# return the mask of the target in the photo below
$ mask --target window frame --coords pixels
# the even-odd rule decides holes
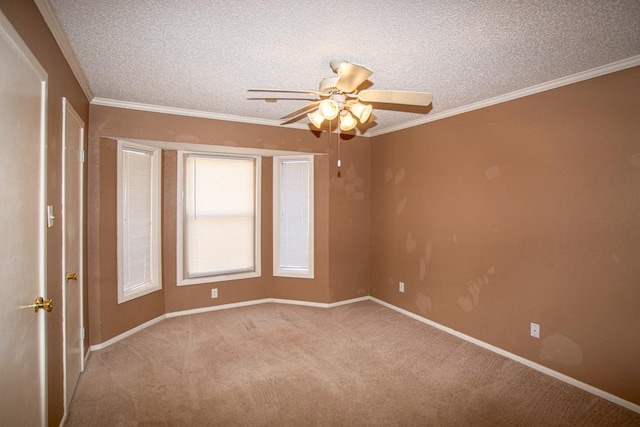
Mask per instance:
[[[314,155],[284,155],[284,156],[273,156],[273,276],[278,277],[284,277],[314,279],[314,231],[315,227],[314,216]],[[281,235],[280,231],[281,193],[282,190],[280,177],[282,168],[282,164],[287,161],[302,161],[307,162],[309,169],[309,204],[308,208],[309,216],[309,252],[308,269],[295,269],[282,267],[280,260],[280,249]]]
[[[261,168],[262,157],[258,155],[244,154],[235,155],[235,154],[186,150],[177,150],[177,187],[176,220],[176,274],[177,286],[184,286],[227,281],[261,277]],[[208,276],[185,278],[184,265],[184,209],[185,198],[184,189],[184,168],[186,157],[190,155],[219,158],[230,158],[253,159],[255,166],[255,177],[254,188],[255,194],[254,241],[254,271],[225,273]]]
[[[162,152],[161,148],[121,140],[117,140],[117,272],[118,304],[132,300],[162,289],[162,283],[161,240],[162,236],[161,225],[162,218],[161,204],[162,172],[161,168]],[[125,201],[123,161],[123,155],[125,151],[134,151],[146,153],[151,155],[151,211],[151,232],[150,281],[132,291],[126,291],[124,285],[124,205]]]

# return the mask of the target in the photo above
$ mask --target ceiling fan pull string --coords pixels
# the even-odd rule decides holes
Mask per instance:
[[[342,129],[338,128],[338,158],[337,163],[338,169],[337,176],[340,177],[341,177],[341,130]]]

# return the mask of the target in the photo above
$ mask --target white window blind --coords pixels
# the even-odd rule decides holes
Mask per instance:
[[[256,159],[252,157],[231,157],[197,154],[184,155],[184,200],[182,224],[183,228],[183,247],[182,279],[188,279],[251,272],[256,272],[257,237]]]
[[[159,248],[160,218],[159,199],[160,151],[152,148],[148,150],[119,142],[118,199],[118,215],[119,237],[118,253],[119,267],[119,302],[123,302],[161,288],[160,277]]]
[[[274,157],[274,205],[275,209],[274,222],[274,274],[282,276],[313,277],[313,156],[302,156],[300,157]]]

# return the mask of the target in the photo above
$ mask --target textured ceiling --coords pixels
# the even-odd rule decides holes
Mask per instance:
[[[321,79],[333,75],[328,61],[339,58],[367,66],[375,72],[369,79],[372,89],[427,91],[434,95],[432,109],[418,113],[375,108],[376,122],[368,134],[375,134],[454,109],[635,56],[640,55],[640,0],[579,0],[480,1],[461,0],[401,1],[380,0],[299,2],[279,0],[244,1],[180,0],[50,0],[95,96],[100,98],[171,107],[255,119],[275,120],[307,104],[304,95],[281,96],[299,99],[270,103],[249,99],[248,88],[272,88],[316,90]],[[308,124],[306,116],[297,123]]]

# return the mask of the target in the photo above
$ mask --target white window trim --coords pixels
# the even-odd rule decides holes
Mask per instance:
[[[179,150],[177,153],[177,200],[176,207],[177,211],[176,220],[176,228],[177,232],[176,241],[176,271],[177,285],[180,286],[201,284],[261,277],[261,156],[251,155],[235,155],[227,153],[218,153],[194,151],[187,151]],[[191,154],[209,156],[228,157],[251,158],[255,159],[255,192],[256,196],[255,207],[255,226],[254,247],[255,271],[235,273],[199,277],[195,278],[184,278],[184,232],[183,220],[184,218],[184,177],[184,156]]]
[[[273,276],[282,277],[303,278],[314,279],[314,155],[296,155],[294,156],[274,156],[273,159]],[[299,160],[308,161],[309,165],[309,194],[310,198],[309,215],[309,269],[302,269],[282,268],[280,263],[280,177],[281,165],[283,160]]]
[[[118,284],[118,304],[123,303],[162,289],[161,270],[161,176],[161,148],[134,143],[128,141],[118,140],[117,147],[117,230],[118,242],[117,246]],[[152,153],[152,204],[153,208],[152,213],[152,250],[151,265],[152,280],[144,286],[132,292],[125,293],[123,285],[123,237],[124,233],[123,222],[123,198],[122,153],[124,149],[133,149]]]

